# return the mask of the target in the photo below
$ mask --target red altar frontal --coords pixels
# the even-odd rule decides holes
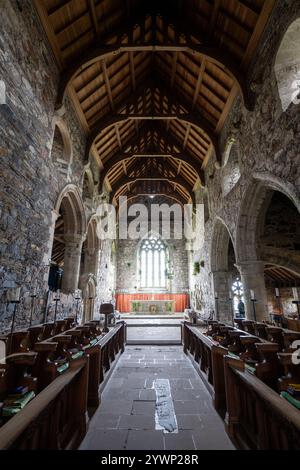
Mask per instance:
[[[132,301],[166,301],[170,301],[174,302],[174,310],[176,313],[180,312],[184,312],[185,309],[189,307],[189,294],[185,293],[181,294],[172,294],[168,293],[160,294],[154,294],[148,293],[134,294],[120,293],[116,295],[116,308],[119,312],[124,313],[130,313],[131,309]]]

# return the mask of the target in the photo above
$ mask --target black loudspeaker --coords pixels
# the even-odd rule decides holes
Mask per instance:
[[[49,273],[48,285],[50,290],[52,291],[56,291],[59,289],[61,289],[61,284],[62,280],[63,270],[57,266],[53,265],[51,265]]]

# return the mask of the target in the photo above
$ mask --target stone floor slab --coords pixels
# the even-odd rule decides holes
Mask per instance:
[[[119,450],[126,449],[126,445],[128,433],[128,430],[109,430],[95,429],[89,432],[80,447],[80,450]]]
[[[165,450],[194,450],[196,449],[195,444],[193,438],[192,431],[183,430],[177,434],[165,434],[164,436],[165,446]]]
[[[145,415],[139,414],[135,414],[137,415],[125,415],[121,416],[120,420],[118,425],[119,429],[136,430],[155,430],[155,421],[154,416]]]
[[[134,401],[133,403],[132,414],[135,415],[149,415],[153,417],[155,414],[155,401],[145,401],[139,400],[141,401]]]
[[[145,450],[145,442],[147,442],[147,450],[164,450],[164,439],[162,431],[143,431],[142,433],[139,431],[129,431],[126,447],[127,450]]]

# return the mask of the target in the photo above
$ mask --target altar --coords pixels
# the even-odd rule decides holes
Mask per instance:
[[[168,300],[153,300],[149,299],[147,300],[131,300],[131,312],[135,313],[146,314],[170,314],[174,313],[175,301],[167,299]]]
[[[115,297],[116,301],[116,309],[121,313],[142,313],[151,314],[150,312],[161,314],[181,313],[185,311],[185,309],[189,307],[189,293],[167,293],[143,293],[117,292]]]

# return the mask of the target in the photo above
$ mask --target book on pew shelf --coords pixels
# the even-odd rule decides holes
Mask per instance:
[[[61,374],[66,370],[69,368],[69,362],[66,362],[64,363],[57,368],[57,372],[60,374]]]
[[[286,400],[292,405],[298,409],[299,411],[300,409],[300,401],[294,398],[287,392],[281,392],[280,396]]]
[[[288,386],[287,392],[292,396],[296,398],[300,398],[300,390],[295,389],[294,387],[290,386],[289,388]]]
[[[62,356],[55,359],[55,364],[60,365],[58,364],[62,364],[66,362],[66,357]]]
[[[27,386],[21,386],[12,390],[8,397],[12,399],[15,398],[17,399],[25,395],[29,390]]]
[[[72,355],[72,359],[76,359],[81,357],[85,354],[84,353],[83,351],[78,351],[78,352]]]
[[[80,350],[78,348],[75,348],[67,350],[70,352],[68,353],[75,354]]]
[[[35,393],[32,391],[24,395],[23,399],[15,400],[13,403],[9,404],[5,400],[4,405],[2,411],[2,415],[5,416],[12,416],[16,414],[20,411],[35,397]]]
[[[10,396],[6,397],[8,398],[4,400],[4,407],[8,406],[21,407],[21,408],[25,406],[35,395],[35,392],[33,391],[29,391],[31,392],[28,392],[23,396],[19,398],[15,399],[11,399]]]

